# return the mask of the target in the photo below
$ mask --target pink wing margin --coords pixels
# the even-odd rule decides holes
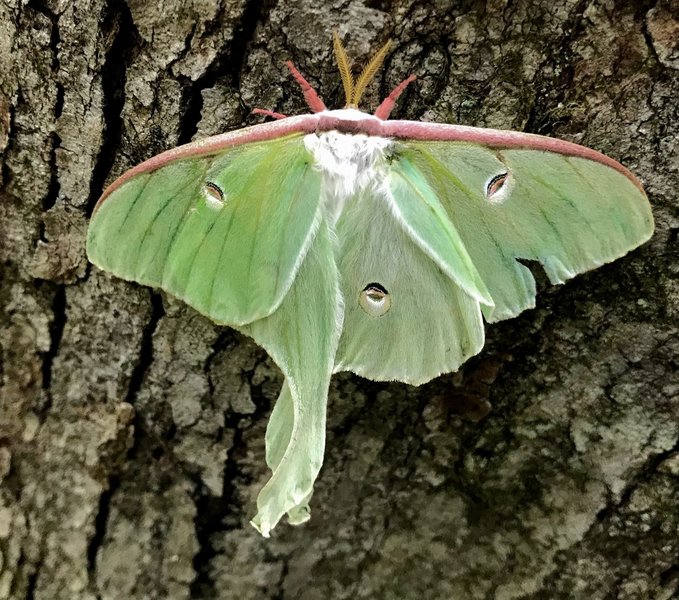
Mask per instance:
[[[393,120],[384,122],[384,136],[425,141],[460,141],[480,144],[497,149],[516,149],[539,150],[588,159],[609,166],[627,177],[641,192],[645,194],[642,183],[634,174],[621,164],[608,156],[584,146],[563,140],[539,135],[514,131],[479,128],[466,126],[410,121]]]
[[[167,150],[137,165],[124,173],[106,188],[93,210],[93,215],[103,202],[110,194],[129,180],[139,174],[151,172],[175,160],[216,154],[226,149],[249,143],[269,140],[299,133],[313,133],[317,128],[318,115],[306,114],[276,121],[260,124],[202,139]]]
[[[153,171],[175,160],[216,154],[226,149],[248,143],[265,141],[290,135],[318,133],[334,130],[341,132],[406,140],[431,141],[453,141],[475,143],[500,150],[505,149],[522,149],[537,150],[584,158],[609,166],[627,177],[644,194],[643,184],[630,171],[617,161],[601,153],[586,147],[559,139],[521,132],[445,124],[400,120],[389,121],[370,116],[354,119],[332,113],[336,111],[324,111],[313,114],[306,114],[248,127],[199,140],[168,150],[145,161],[124,173],[105,190],[94,208],[94,213],[111,193],[136,175]]]

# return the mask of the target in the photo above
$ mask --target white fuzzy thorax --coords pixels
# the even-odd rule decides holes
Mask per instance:
[[[391,140],[383,137],[341,133],[337,131],[328,131],[317,134],[310,134],[304,137],[305,146],[314,156],[315,166],[322,174],[322,200],[329,220],[332,226],[339,217],[347,199],[369,186],[378,185],[385,177],[386,156],[392,144]],[[345,110],[345,112],[364,114],[357,111]]]

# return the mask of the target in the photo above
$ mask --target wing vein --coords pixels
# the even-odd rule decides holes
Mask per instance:
[[[142,264],[141,258],[143,255],[143,248],[149,233],[157,221],[160,216],[170,204],[188,188],[194,185],[196,183],[190,178],[187,183],[171,194],[164,204],[158,209],[153,217],[144,230],[139,243],[139,247],[136,276],[137,280],[141,281],[142,273],[139,272],[140,265]]]
[[[187,222],[187,218],[191,213],[192,203],[189,202],[178,224],[175,228],[172,235],[167,244],[167,248],[163,262],[163,270],[160,278],[161,286],[162,288],[165,284],[167,269],[169,263],[168,258],[178,236],[180,232],[185,226]],[[210,162],[206,160],[202,178],[204,179],[209,168]]]

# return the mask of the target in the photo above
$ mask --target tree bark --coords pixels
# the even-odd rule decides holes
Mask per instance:
[[[221,0],[7,0],[0,5],[0,346],[0,599],[443,599],[679,599],[679,269],[677,191],[679,187],[679,3],[675,0],[354,1],[344,2]],[[395,117],[532,131],[586,144],[623,162],[643,180],[653,205],[657,231],[649,243],[622,259],[558,287],[550,287],[538,271],[538,307],[510,321],[488,326],[486,348],[459,371],[417,388],[338,374],[331,384],[326,460],[314,493],[311,522],[296,529],[282,523],[266,541],[249,524],[257,492],[269,476],[264,461],[264,430],[283,377],[262,349],[230,329],[218,327],[176,300],[106,275],[87,263],[84,248],[87,219],[106,184],[143,159],[181,143],[260,121],[249,113],[255,106],[290,114],[306,112],[301,95],[282,64],[291,58],[333,108],[342,104],[340,79],[331,56],[331,30],[336,27],[359,63],[391,36],[395,49],[363,104],[370,108],[411,71],[419,77],[395,108]]]

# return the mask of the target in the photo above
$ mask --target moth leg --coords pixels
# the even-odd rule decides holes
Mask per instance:
[[[271,117],[278,120],[288,118],[288,115],[276,112],[266,109],[254,108],[251,112],[251,114],[257,114]]]

